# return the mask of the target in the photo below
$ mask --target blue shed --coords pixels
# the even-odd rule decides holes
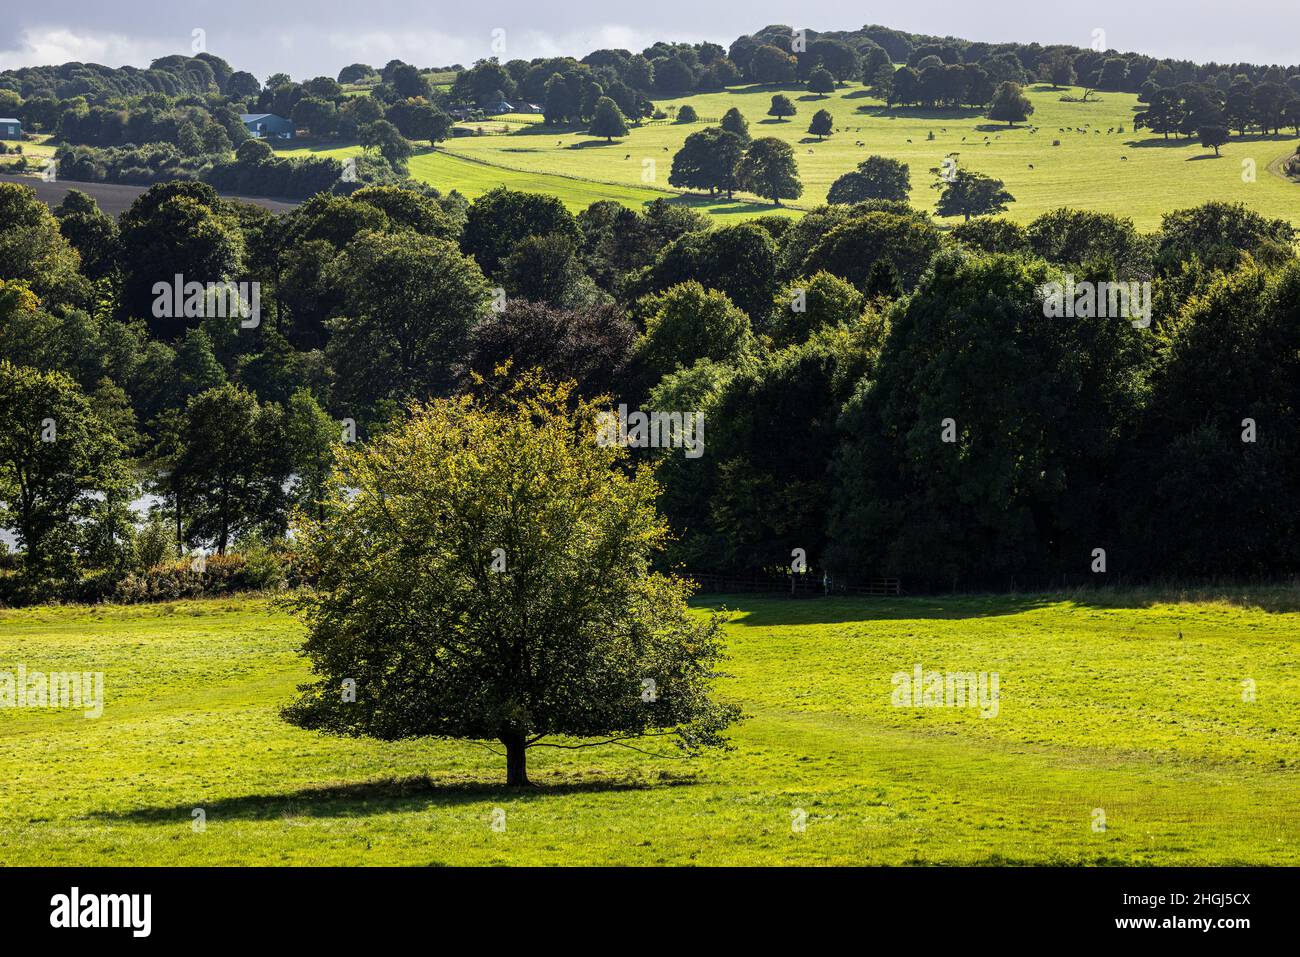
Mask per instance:
[[[262,114],[243,114],[239,117],[254,139],[280,139],[289,140],[294,138],[295,129],[293,123],[289,120],[274,114],[266,113]]]
[[[20,121],[14,118],[0,118],[0,139],[23,139],[23,133]]]

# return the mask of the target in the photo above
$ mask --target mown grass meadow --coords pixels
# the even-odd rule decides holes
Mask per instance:
[[[103,670],[106,688],[103,718],[63,710],[0,709],[0,864],[696,864],[1300,864],[1300,601],[1288,590],[1214,600],[1180,601],[1133,593],[1058,596],[787,600],[747,596],[698,599],[699,610],[727,605],[728,672],[718,690],[749,715],[732,735],[734,750],[689,761],[612,747],[532,750],[529,773],[538,786],[520,794],[503,788],[504,759],[473,743],[412,741],[391,744],[323,737],[287,726],[277,713],[306,675],[297,623],[264,598],[215,600],[125,607],[48,607],[0,612],[0,670]],[[919,665],[933,670],[999,673],[998,716],[982,719],[975,708],[895,708],[891,676]],[[1254,701],[1243,700],[1246,679],[1254,681]],[[206,827],[196,831],[194,809],[202,809]]]

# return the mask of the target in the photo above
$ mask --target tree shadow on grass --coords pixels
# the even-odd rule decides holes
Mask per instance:
[[[1081,609],[1140,610],[1155,606],[1188,603],[1218,603],[1243,610],[1273,614],[1300,613],[1300,582],[1288,583],[1187,585],[1178,583],[1137,586],[1063,588],[1055,591],[989,594],[926,595],[897,598],[868,597],[796,598],[773,594],[697,594],[691,601],[693,608],[729,609],[731,624],[762,627],[786,625],[791,626],[893,620],[955,620],[992,618],[1021,614],[1054,605],[1071,605]]]
[[[1171,137],[1167,140],[1160,134],[1151,134],[1143,139],[1128,139],[1124,145],[1136,148],[1175,148],[1200,147],[1199,139],[1195,137]],[[1285,134],[1274,135],[1270,134],[1266,135],[1253,133],[1244,137],[1234,134],[1224,146],[1228,147],[1237,145],[1262,143],[1267,144],[1278,143],[1287,145],[1296,138]]]
[[[728,621],[737,625],[764,627],[783,625],[829,624],[885,620],[957,620],[1014,615],[1046,606],[1060,599],[1049,596],[947,596],[907,598],[875,598],[871,597],[791,598],[779,595],[763,594],[716,595],[702,594],[692,599],[692,605],[699,608],[725,608],[734,612]]]
[[[423,811],[435,807],[450,807],[487,801],[515,800],[532,801],[581,794],[614,793],[695,784],[694,777],[661,777],[654,781],[611,778],[587,781],[536,781],[532,787],[518,788],[478,781],[437,781],[425,775],[308,787],[284,793],[251,795],[180,805],[133,808],[129,810],[94,812],[88,816],[100,820],[136,823],[190,821],[194,808],[201,807],[207,817],[217,820],[272,820],[294,817],[358,817]]]
[[[930,108],[895,106],[891,107],[883,105],[876,106],[859,106],[856,112],[868,115],[897,118],[936,120],[947,120],[966,119],[983,115],[986,110],[976,107],[942,107]]]

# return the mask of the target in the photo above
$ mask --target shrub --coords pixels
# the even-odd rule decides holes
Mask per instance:
[[[227,594],[243,591],[273,591],[303,585],[304,580],[290,553],[256,545],[242,552],[207,557],[202,574],[194,570],[191,558],[170,561],[124,576],[111,593],[112,600],[127,603],[138,603]]]

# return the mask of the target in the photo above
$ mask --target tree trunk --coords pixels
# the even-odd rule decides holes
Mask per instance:
[[[530,786],[526,771],[526,743],[523,734],[506,734],[500,739],[507,749],[507,786]]]

